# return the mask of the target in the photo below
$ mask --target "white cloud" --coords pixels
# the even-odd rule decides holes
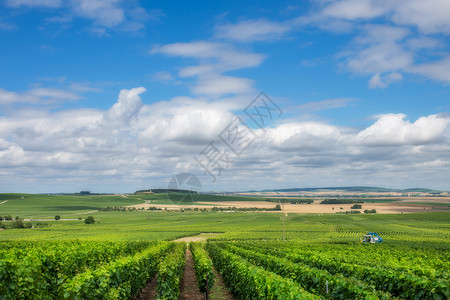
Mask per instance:
[[[395,82],[400,81],[404,78],[403,77],[400,73],[394,72],[384,75],[380,75],[380,73],[375,74],[369,81],[369,87],[373,89],[379,87],[384,88]]]
[[[342,135],[338,127],[326,124],[315,122],[305,122],[303,123],[291,123],[279,125],[275,128],[269,129],[266,136],[269,143],[272,143],[283,150],[309,148],[319,149],[327,143],[330,147],[330,140],[334,141],[333,144],[340,139]]]
[[[352,51],[347,57],[346,67],[356,73],[366,74],[370,73],[389,72],[404,69],[411,65],[414,61],[413,54],[407,50],[402,46],[401,41],[408,36],[409,31],[402,28],[395,28],[385,25],[367,25],[364,30],[362,35],[358,36],[355,40],[356,51]]]
[[[219,55],[216,51],[221,49],[222,44],[210,42],[202,41],[198,41],[200,42],[182,43],[182,42],[171,44],[166,45],[152,49],[151,53],[163,53],[176,56],[192,57],[197,58],[209,58],[216,57]]]
[[[181,98],[166,102],[158,103],[144,108],[140,116],[140,126],[145,129],[139,133],[138,142],[142,145],[154,144],[161,140],[161,147],[172,145],[178,151],[184,152],[184,150],[177,148],[189,145],[194,145],[202,147],[211,141],[217,139],[217,135],[225,128],[232,119],[232,115],[229,110],[231,106],[215,103],[209,103],[201,102],[188,98]]]
[[[125,32],[137,32],[145,28],[145,22],[151,19],[155,20],[159,18],[163,15],[161,11],[157,10],[148,11],[136,4],[136,2],[117,0],[70,0],[66,1],[58,0],[7,0],[6,4],[10,7],[18,9],[22,7],[39,8],[45,7],[53,10],[59,14],[56,16],[44,18],[44,24],[47,25],[54,23],[65,24],[65,26],[73,21],[75,17],[79,17],[89,19],[93,21],[92,25],[89,29],[91,33],[99,36],[103,36],[108,34],[109,29],[112,29]]]
[[[26,6],[33,7],[49,7],[54,8],[61,7],[64,1],[60,0],[7,0],[6,3],[8,5],[14,7]]]
[[[95,25],[107,27],[113,27],[119,25],[124,19],[125,14],[124,9],[120,6],[121,0],[72,0],[73,10],[77,15],[91,19],[95,21]]]
[[[204,41],[198,41],[187,43],[177,43],[154,47],[150,52],[153,54],[160,53],[172,56],[178,56],[186,58],[193,58],[198,60],[199,64],[183,67],[178,74],[181,77],[197,77],[197,81],[191,89],[194,94],[200,94],[218,97],[228,94],[239,94],[253,92],[252,83],[250,79],[236,77],[223,75],[224,72],[245,68],[257,66],[262,63],[264,56],[260,54],[239,51],[229,44],[223,43]]]
[[[319,7],[318,13],[314,14],[308,18],[315,22],[324,21],[328,18],[335,20],[362,21],[370,21],[379,18],[384,18],[390,21],[396,25],[404,25],[416,27],[420,31],[424,33],[439,33],[450,34],[450,21],[448,17],[450,13],[450,3],[446,0],[431,0],[427,1],[417,0],[342,0],[336,1],[318,1]]]
[[[162,53],[168,55],[185,57],[186,58],[195,58],[201,60],[202,64],[201,65],[188,67],[180,72],[182,76],[192,76],[210,72],[221,72],[257,66],[263,61],[264,56],[260,54],[238,51],[228,44],[222,43],[203,41],[197,41],[199,42],[179,43],[175,43],[153,48],[151,53]]]
[[[440,139],[445,131],[447,126],[450,122],[450,118],[437,115],[432,115],[420,118],[413,123],[411,123],[404,119],[407,117],[403,114],[390,114],[380,116],[378,120],[370,127],[362,131],[357,135],[356,140],[360,143],[371,146],[402,145],[421,145],[435,142]]]
[[[382,73],[401,73],[420,74],[428,78],[446,83],[450,82],[447,69],[446,51],[450,45],[447,39],[441,37],[450,34],[450,2],[446,0],[433,0],[429,1],[413,0],[396,1],[388,0],[340,0],[336,1],[315,1],[316,7],[310,14],[302,16],[296,19],[297,25],[306,26],[313,26],[338,33],[357,34],[348,50],[337,55],[338,59],[344,59],[341,64],[348,70],[359,75],[371,75],[369,86],[374,87],[383,87],[388,86],[392,79],[398,80],[399,77],[393,78],[386,77],[382,79]],[[438,48],[446,50],[438,52]]]
[[[408,0],[406,1],[394,1],[394,5],[392,5],[392,21],[400,25],[406,25],[415,26],[424,33],[439,33],[450,34],[450,18],[448,17],[450,14],[450,2],[446,0],[429,0],[425,1],[417,0]]]
[[[381,16],[383,14],[386,12],[386,7],[382,5],[378,5],[380,1],[370,0],[346,0],[342,1],[335,1],[324,7],[322,13],[324,16],[349,20],[362,19],[369,19]]]
[[[443,173],[448,173],[450,158],[450,132],[448,127],[450,117],[442,115],[423,116],[413,123],[406,120],[403,114],[379,116],[375,123],[361,131],[320,122],[293,122],[285,121],[265,131],[256,130],[260,137],[218,180],[214,186],[193,159],[211,140],[223,147],[218,136],[235,116],[234,111],[242,107],[242,102],[252,100],[244,97],[237,100],[210,102],[193,98],[180,97],[167,101],[157,101],[149,105],[143,105],[140,95],[144,92],[144,87],[121,91],[117,100],[108,110],[74,109],[51,112],[35,109],[19,109],[0,117],[0,187],[3,191],[21,189],[13,182],[19,182],[31,192],[72,191],[88,187],[92,190],[104,191],[127,192],[149,187],[164,187],[172,175],[182,171],[190,172],[200,176],[206,189],[247,189],[251,186],[259,188],[278,186],[274,178],[280,179],[284,186],[359,184],[374,182],[378,185],[390,185],[395,177],[397,185],[418,183],[430,186],[449,186]],[[423,172],[416,172],[425,166],[431,173],[424,182]],[[409,172],[408,176],[403,176],[398,172]]]
[[[439,48],[445,47],[445,44],[441,41],[440,40],[435,38],[419,36],[421,37],[411,38],[410,38],[406,40],[405,46],[412,50],[416,51],[425,50],[431,50]]]
[[[120,91],[119,97],[117,101],[109,110],[104,113],[103,118],[101,122],[102,125],[112,125],[116,127],[128,126],[132,120],[136,118],[143,104],[139,95],[145,92],[146,88],[141,87],[128,90],[124,89]]]
[[[42,104],[46,104],[63,101],[70,100],[77,100],[82,98],[81,96],[73,92],[59,89],[49,88],[35,88],[23,93],[19,93],[5,90],[0,88],[0,105],[7,105],[19,103]]]
[[[217,26],[215,29],[215,37],[222,38],[232,40],[240,42],[250,42],[268,40],[272,40],[279,39],[285,36],[285,34],[291,30],[291,26],[286,24],[280,23],[275,22],[264,19],[259,19],[257,20],[248,20],[240,22],[236,24],[229,24]]]
[[[214,96],[218,96],[228,94],[236,94],[249,93],[255,91],[252,87],[253,80],[248,79],[228,76],[218,75],[216,76],[201,76],[196,86],[193,87],[192,90],[194,94],[201,94]]]
[[[443,82],[450,83],[450,55],[441,60],[428,62],[417,64],[408,68],[408,71],[428,77]]]

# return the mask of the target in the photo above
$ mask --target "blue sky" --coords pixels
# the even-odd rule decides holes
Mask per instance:
[[[240,190],[299,187],[365,185],[405,188],[418,186],[449,190],[450,152],[450,56],[449,52],[450,4],[447,0],[419,1],[366,0],[256,1],[186,1],[54,0],[2,0],[0,4],[0,185],[1,192],[72,192],[85,189],[97,192],[132,192],[137,189],[167,186],[171,177],[179,173],[188,172],[200,177],[204,190]],[[261,91],[265,92],[283,112],[263,127],[253,124],[243,110]],[[239,115],[247,124],[240,127],[251,143],[237,156],[219,136]],[[215,169],[219,162],[208,161],[211,168],[202,168],[195,159],[207,159],[203,152],[211,142],[221,154],[230,156],[228,163]]]

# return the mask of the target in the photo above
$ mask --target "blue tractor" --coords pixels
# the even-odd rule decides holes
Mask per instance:
[[[379,243],[383,242],[383,241],[382,237],[377,234],[378,233],[373,232],[369,232],[365,235],[364,236],[362,240],[362,243],[367,243],[365,244],[372,243]]]

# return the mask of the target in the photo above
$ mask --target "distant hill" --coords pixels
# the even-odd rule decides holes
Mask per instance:
[[[348,186],[344,187],[332,187],[298,188],[272,189],[256,190],[242,191],[238,192],[234,191],[222,192],[204,192],[200,194],[217,195],[226,195],[227,197],[234,194],[250,193],[285,192],[331,192],[335,191],[344,192],[375,193],[424,193],[435,194],[437,195],[447,191],[442,191],[425,188],[418,188],[398,189],[377,187],[363,186]],[[178,193],[198,193],[193,191],[178,189],[149,189],[147,190],[139,190],[134,193],[139,194],[156,193],[154,194],[171,192]]]
[[[296,192],[305,191],[309,192],[330,191],[337,191],[335,190],[350,192],[394,192],[405,193],[412,192],[419,193],[440,193],[443,191],[440,191],[424,188],[395,189],[387,188],[376,187],[362,186],[351,186],[349,187],[331,187],[309,188],[299,188],[277,189],[268,189],[260,191],[262,192]]]
[[[154,194],[163,193],[167,193],[171,192],[172,193],[190,193],[197,194],[197,191],[181,189],[151,189],[147,190],[139,190],[134,193],[135,194],[156,193]]]

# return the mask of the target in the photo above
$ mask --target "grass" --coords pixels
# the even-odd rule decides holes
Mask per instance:
[[[236,239],[240,240],[257,239],[282,239],[282,233],[281,214],[271,213],[257,213],[191,212],[138,211],[134,212],[99,212],[92,214],[98,222],[89,226],[82,221],[58,221],[48,222],[48,227],[31,229],[10,229],[0,232],[0,240],[57,240],[66,239],[101,240],[170,240],[185,236],[197,235],[202,232],[214,232],[221,233],[212,239]],[[319,216],[311,214],[306,215],[290,214],[285,221],[285,239],[296,241],[321,242],[358,242],[360,238],[365,232],[372,231],[380,233],[385,239],[386,243],[397,244],[414,242],[418,245],[425,245],[450,250],[450,226],[448,221],[449,213],[424,213],[420,214],[400,215],[360,215],[356,221],[352,215],[325,215]]]
[[[450,203],[434,202],[400,202],[403,204],[409,204],[422,205],[426,205],[439,206],[450,207]]]
[[[0,199],[7,200],[7,202],[0,205],[0,216],[10,215],[14,217],[17,215],[24,218],[38,218],[47,217],[52,218],[56,215],[67,216],[91,211],[96,210],[110,206],[124,206],[144,203],[142,201],[131,198],[131,199],[113,195],[97,196],[54,195],[11,194],[1,194]]]
[[[46,195],[24,194],[0,194],[0,202],[8,201],[0,205],[0,216],[10,215],[14,217],[17,215],[24,218],[52,218],[56,215],[67,216],[71,216],[96,210],[108,207],[133,205],[146,203],[148,201],[152,204],[158,204],[167,205],[174,204],[174,201],[170,200],[165,192],[160,194],[150,194],[132,195],[125,197],[121,195],[89,195],[85,196],[77,195]],[[223,196],[200,194],[195,205],[199,205],[212,206],[202,202],[208,202],[212,201],[216,202],[231,201],[265,201],[261,198]],[[178,203],[176,200],[176,204],[182,204],[191,205],[193,202]]]
[[[235,196],[215,195],[203,194],[198,194],[194,196],[197,205],[199,201],[200,202],[214,202],[237,201],[265,201],[266,199],[261,197],[257,197]],[[142,194],[132,195],[128,197],[131,199],[137,199],[155,201],[154,203],[161,204],[170,204],[172,203],[168,197],[167,193],[158,193],[156,194]],[[180,195],[184,195],[181,192]],[[192,202],[187,202],[190,203]]]
[[[72,239],[103,240],[170,240],[185,236],[190,236],[205,232],[222,233],[212,239],[281,239],[283,230],[282,223],[282,213],[218,212],[202,212],[140,211],[130,211],[92,212],[104,207],[129,205],[143,203],[147,200],[154,201],[167,201],[167,195],[156,194],[152,195],[134,195],[127,198],[120,196],[64,196],[0,194],[7,202],[0,205],[0,215],[17,215],[23,218],[34,218],[47,217],[52,220],[55,215],[60,215],[62,219],[74,219],[93,215],[98,222],[89,226],[82,221],[57,221],[47,222],[47,227],[30,229],[8,229],[0,232],[0,240],[49,240]],[[450,212],[426,212],[414,214],[368,215],[315,214],[289,214],[285,219],[285,237],[290,240],[324,242],[357,242],[365,232],[374,231],[386,238],[386,243],[397,243],[411,242],[450,250]],[[91,213],[78,215],[87,212]]]
[[[47,227],[28,229],[9,229],[0,231],[0,249],[8,249],[12,241],[80,240],[93,241],[147,241],[174,240],[182,237],[195,236],[201,233],[216,233],[208,235],[209,241],[247,241],[260,240],[274,243],[277,249],[288,244],[280,241],[284,235],[286,240],[294,242],[296,249],[315,249],[319,255],[321,250],[333,255],[333,251],[364,251],[375,250],[374,260],[399,252],[418,253],[417,261],[426,267],[428,261],[436,261],[436,266],[446,273],[448,264],[439,264],[440,261],[446,262],[450,260],[450,212],[429,212],[410,214],[375,214],[371,215],[319,214],[298,214],[290,213],[287,217],[280,213],[173,211],[151,211],[147,210],[125,211],[97,211],[99,208],[137,204],[147,201],[169,201],[166,195],[134,195],[127,198],[120,196],[63,196],[0,194],[6,203],[0,205],[0,215],[10,214],[14,216],[27,217],[49,216],[52,220],[57,213],[64,219],[78,217],[77,213],[92,212],[81,216],[93,215],[97,222],[89,225],[80,220],[60,221],[49,221]],[[385,239],[381,245],[359,245],[360,238],[367,232],[377,232]],[[226,299],[224,285],[216,285],[213,289],[211,299]],[[12,222],[4,222],[9,226]]]

